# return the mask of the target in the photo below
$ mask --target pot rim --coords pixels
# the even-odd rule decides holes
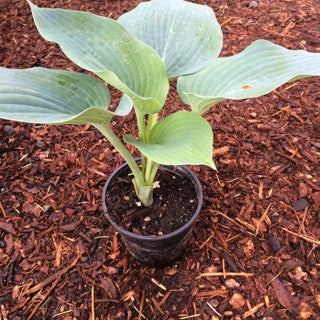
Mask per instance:
[[[120,171],[127,166],[129,165],[125,162],[112,172],[112,173],[108,178],[104,186],[102,194],[102,203],[104,214],[108,220],[118,231],[126,236],[131,237],[142,240],[152,241],[156,242],[157,241],[165,240],[177,235],[191,227],[194,222],[199,214],[202,206],[203,198],[203,194],[200,182],[196,175],[195,175],[191,169],[184,165],[174,166],[172,167],[179,167],[184,169],[187,173],[190,179],[190,182],[194,185],[197,196],[198,203],[196,208],[192,216],[188,222],[179,228],[169,233],[155,237],[137,234],[130,231],[115,222],[110,215],[106,203],[106,195],[108,187],[111,181],[116,175]],[[137,163],[141,159],[135,159]]]

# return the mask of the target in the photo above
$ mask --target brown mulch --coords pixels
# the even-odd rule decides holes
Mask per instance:
[[[312,319],[320,319],[320,258],[319,254],[320,172],[320,113],[319,78],[311,78],[285,85],[265,97],[243,101],[227,101],[216,106],[206,116],[215,131],[215,160],[219,170],[218,174],[205,167],[193,167],[201,180],[204,191],[204,206],[193,232],[193,238],[185,253],[174,265],[164,268],[148,268],[133,260],[126,251],[119,237],[104,219],[101,204],[101,191],[107,177],[122,162],[121,158],[97,131],[89,127],[31,125],[0,120],[0,319],[201,319]],[[318,0],[260,0],[257,8],[249,8],[250,1],[232,0],[193,1],[209,5],[214,9],[223,29],[225,41],[222,55],[236,54],[254,40],[264,38],[292,49],[304,49],[320,53],[320,8]],[[40,66],[78,70],[61,52],[57,45],[45,42],[35,29],[28,6],[24,0],[1,0],[0,5],[0,65],[12,68]],[[100,0],[37,0],[38,5],[84,10],[114,18],[131,9],[140,1]],[[125,121],[116,118],[112,123],[117,134],[135,133],[131,114]],[[183,107],[173,90],[169,95],[166,112]]]

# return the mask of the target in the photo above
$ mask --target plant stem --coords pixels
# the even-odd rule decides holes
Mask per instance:
[[[139,135],[140,133],[140,140],[144,143],[147,139],[146,127],[145,120],[145,114],[136,112],[136,116],[137,120]],[[142,172],[143,176],[145,176],[146,168],[146,158],[143,154],[141,158]]]
[[[148,117],[147,132],[147,140],[149,137],[149,133],[150,135],[151,130],[156,123],[157,123],[158,113],[154,114],[150,114]]]
[[[153,185],[156,174],[160,166],[160,164],[153,162],[152,169],[151,167],[149,178],[148,176],[148,180],[146,177],[146,181],[147,185]]]
[[[153,185],[154,183],[155,176],[160,165],[156,163],[149,159],[147,159],[146,171],[145,171],[144,175],[147,185]],[[154,126],[157,122],[158,117],[158,113],[154,114],[149,114],[148,119],[146,134],[147,136],[147,142],[149,142],[150,136],[151,131]]]
[[[144,174],[145,180],[146,182],[150,180],[150,175],[153,163],[153,161],[151,159],[147,158],[146,166],[145,175]],[[148,184],[146,185],[152,185],[152,181],[153,182],[152,180],[151,184],[146,183]]]
[[[127,149],[122,143],[119,139],[110,129],[107,124],[95,125],[95,126],[110,142],[117,150],[121,155],[127,163],[131,170],[135,178],[136,183],[138,187],[139,188],[145,186],[146,186],[146,182],[138,166],[128,150]]]
[[[145,178],[146,166],[146,155],[145,157],[142,153],[141,155],[141,159],[142,173]]]
[[[139,114],[137,111],[136,115],[138,127],[139,132],[141,141],[144,142],[146,142],[146,129],[145,118],[145,114],[139,112]]]

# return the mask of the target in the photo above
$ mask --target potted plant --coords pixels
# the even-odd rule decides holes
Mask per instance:
[[[202,194],[199,182],[186,165],[206,165],[215,169],[212,157],[213,134],[210,125],[202,115],[215,104],[226,99],[237,100],[261,96],[289,81],[307,77],[320,75],[320,54],[297,50],[289,50],[265,40],[257,40],[239,54],[230,57],[218,58],[222,45],[222,31],[211,8],[181,0],[152,0],[140,4],[133,10],[123,15],[117,20],[77,11],[58,9],[40,8],[29,2],[36,25],[41,35],[49,41],[58,43],[64,53],[75,63],[82,68],[92,72],[101,79],[84,74],[70,71],[35,68],[21,70],[0,68],[0,118],[18,121],[47,124],[90,124],[97,128],[121,154],[126,163],[113,173],[106,183],[103,193],[103,205],[107,218],[119,231],[132,255],[142,262],[155,264],[171,262],[181,253],[189,238],[192,224],[201,208]],[[115,116],[127,116],[133,107],[136,117],[139,137],[123,136],[125,142],[136,147],[141,152],[141,160],[135,160],[121,141],[110,129],[110,121]],[[177,111],[159,120],[159,115],[168,94],[169,82],[177,79],[177,91],[183,102],[191,107],[191,111]],[[148,214],[158,217],[167,215],[166,209],[158,214],[153,198],[161,202],[162,210],[177,201],[173,211],[176,230],[172,229],[171,222],[165,222],[168,226],[168,234],[159,230],[151,234],[142,229],[144,222],[153,228],[155,223]],[[129,202],[129,212],[118,213],[117,208],[110,209],[116,200],[110,196],[123,189],[128,189],[131,196],[121,196],[116,204]],[[116,110],[109,111],[110,94],[106,83],[121,91],[123,95]],[[130,219],[133,210],[138,226],[134,225]],[[179,197],[186,194],[187,198],[180,203]],[[166,200],[161,194],[167,191]],[[178,196],[172,201],[171,195]],[[132,200],[132,193],[137,197]]]

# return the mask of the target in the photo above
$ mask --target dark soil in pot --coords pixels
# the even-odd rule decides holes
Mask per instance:
[[[200,184],[198,180],[191,170],[184,166],[161,166],[157,178],[161,187],[155,190],[154,195],[154,202],[152,206],[147,208],[142,206],[137,198],[131,181],[132,177],[127,165],[125,164],[116,169],[106,182],[103,192],[103,207],[107,218],[120,234],[127,248],[131,255],[141,262],[150,265],[163,265],[168,264],[174,261],[181,255],[189,240],[191,233],[193,223],[200,211],[202,203],[202,192]]]
[[[178,176],[168,171],[160,170],[155,181],[159,181],[160,187],[154,190],[154,201],[151,207],[145,207],[138,201],[131,181],[132,177],[128,175],[128,171],[122,171],[120,175],[114,178],[111,182],[108,188],[111,192],[107,193],[106,198],[106,203],[110,214],[114,221],[129,231],[137,234],[158,236],[172,232],[178,229],[188,222],[194,213],[198,204],[197,195],[193,185],[188,178]]]

